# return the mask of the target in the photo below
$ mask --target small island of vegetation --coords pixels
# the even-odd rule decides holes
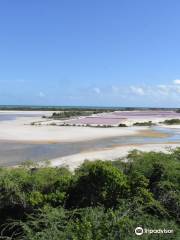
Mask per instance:
[[[168,119],[170,120],[166,120],[163,122],[161,123],[168,125],[179,125],[180,123],[180,119]]]
[[[156,124],[151,121],[146,121],[148,122],[137,122],[132,125],[135,126],[153,126]]]
[[[48,118],[56,119],[54,120],[63,119],[68,119],[72,117],[87,116],[91,116],[89,115],[95,114],[111,112],[116,111],[112,109],[93,109],[85,108],[81,108],[79,109],[72,109],[68,110],[68,109],[58,112],[51,113],[53,114]],[[43,116],[44,118],[46,117],[44,116]]]

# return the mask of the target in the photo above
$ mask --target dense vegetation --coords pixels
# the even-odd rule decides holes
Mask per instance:
[[[146,122],[137,122],[132,125],[134,126],[154,126],[155,125],[152,121],[148,121]]]
[[[127,127],[127,125],[122,123],[117,126],[119,127]]]
[[[82,165],[73,173],[65,168],[32,168],[28,165],[15,169],[8,169],[4,168],[0,169],[0,217],[1,239],[38,240],[116,240],[153,239],[180,239],[180,149],[177,149],[167,154],[154,152],[146,153],[135,151],[131,152],[128,157],[128,161],[124,162],[119,160],[112,162],[105,162],[101,161],[89,162],[87,161]],[[174,234],[145,234],[140,237],[135,235],[134,229],[138,226],[154,229],[174,229]]]
[[[168,119],[170,120],[166,120],[163,122],[162,123],[169,125],[176,125],[180,124],[180,119]]]
[[[13,110],[30,111],[89,111],[100,110],[107,111],[120,110],[124,111],[129,110],[127,111],[138,110],[148,110],[144,108],[140,108],[124,107],[97,107],[73,106],[26,106],[28,105],[24,106],[7,106],[0,105],[0,110]]]
[[[128,110],[132,110],[132,108],[127,108],[109,107],[89,107],[67,106],[26,106],[4,106],[0,105],[0,110],[12,110],[29,111],[85,111],[102,110],[106,111],[113,110],[123,110],[127,109]]]
[[[82,109],[80,110],[73,110],[69,111],[68,109],[68,111],[54,112],[50,118],[55,119],[67,119],[71,117],[84,116],[89,116],[89,115],[101,113],[106,112],[112,112],[113,110],[108,109],[104,109],[100,110],[102,109],[87,110]]]

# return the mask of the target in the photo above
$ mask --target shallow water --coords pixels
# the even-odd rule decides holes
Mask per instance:
[[[161,143],[166,143],[171,142],[180,143],[180,129],[169,129],[157,127],[149,128],[155,131],[164,133],[168,133],[168,136],[163,138],[157,137],[146,137],[138,135],[139,136],[124,136],[102,139],[93,140],[84,142],[68,143],[41,144],[20,143],[14,142],[7,142],[0,141],[0,166],[11,166],[16,165],[28,160],[32,160],[36,162],[70,155],[82,152],[82,151],[95,150],[106,148],[109,148],[120,145],[133,144]]]
[[[27,117],[39,117],[42,115],[40,114],[25,114],[19,113],[21,114],[0,114],[0,121],[4,121],[15,120],[16,118]]]
[[[64,143],[44,144],[40,144],[20,143],[16,142],[0,141],[0,166],[11,166],[16,165],[28,160],[32,160],[36,162],[70,155],[82,152],[83,151],[88,151],[114,147],[119,145],[136,144],[159,143],[167,143],[169,142],[180,143],[180,129],[170,129],[158,127],[152,127],[148,129],[163,133],[167,133],[167,136],[163,138],[161,137],[146,137],[138,135],[136,136],[124,136],[102,139],[72,143]],[[32,114],[0,114],[0,121],[13,120],[19,117],[26,117],[39,116]]]
[[[16,118],[16,116],[9,114],[10,115],[6,114],[0,114],[0,121],[4,121],[15,120]]]

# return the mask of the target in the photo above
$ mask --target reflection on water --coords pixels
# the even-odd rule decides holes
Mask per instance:
[[[43,115],[41,114],[36,114],[30,113],[22,114],[24,113],[14,114],[15,113],[11,114],[4,114],[0,113],[0,122],[2,121],[6,121],[15,120],[16,118],[27,117],[40,117]]]
[[[11,114],[7,115],[9,114],[0,114],[0,121],[7,121],[16,119],[16,116]]]
[[[43,115],[41,114],[37,114],[39,113],[33,114],[29,113],[25,114],[21,113],[17,114],[12,113],[14,114],[4,114],[0,113],[0,121],[4,121],[15,120],[16,118],[27,117],[40,117]]]
[[[162,143],[173,142],[180,143],[180,129],[169,129],[157,127],[153,127],[151,130],[169,134],[167,135],[169,136],[162,138],[155,137],[133,136],[118,137],[103,139],[93,140],[84,142],[68,143],[44,144],[31,144],[27,143],[7,142],[0,142],[0,166],[10,166],[20,164],[24,161],[28,160],[39,161],[47,160],[49,159],[66,156],[84,151],[92,150],[96,150],[104,148],[109,148],[120,145],[131,144],[137,144],[158,143]]]

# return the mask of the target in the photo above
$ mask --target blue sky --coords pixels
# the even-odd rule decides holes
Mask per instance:
[[[0,2],[0,104],[22,104],[45,105],[86,105],[109,106],[142,106],[165,107],[180,107],[180,0],[153,0],[149,1],[141,0],[40,0],[25,1],[21,0],[8,0]]]

